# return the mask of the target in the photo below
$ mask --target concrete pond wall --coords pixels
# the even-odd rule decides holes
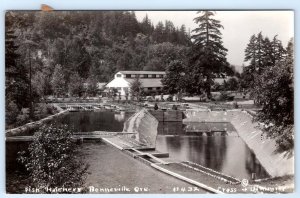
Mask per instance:
[[[177,110],[147,110],[160,122],[182,122],[184,115],[183,111]]]
[[[218,111],[200,110],[187,110],[185,113],[186,118],[182,122],[230,122],[235,128],[237,132],[247,145],[255,154],[257,158],[269,174],[273,177],[288,175],[294,174],[294,152],[284,152],[280,153],[276,152],[276,144],[274,139],[269,139],[263,134],[262,130],[258,128],[258,123],[252,122],[253,117],[245,111],[237,110]]]
[[[138,134],[130,135],[130,137],[150,147],[155,147],[157,134],[158,132],[158,125],[159,121],[147,110],[143,109],[131,116],[124,124],[123,132],[133,132]]]

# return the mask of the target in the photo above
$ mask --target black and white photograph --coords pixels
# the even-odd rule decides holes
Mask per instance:
[[[47,6],[42,10],[6,10],[5,17],[5,181],[7,194],[262,194],[285,194],[295,192],[294,83],[294,10],[92,10],[54,10]]]

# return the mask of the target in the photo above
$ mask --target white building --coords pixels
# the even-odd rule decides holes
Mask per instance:
[[[134,78],[139,77],[141,84],[141,85],[145,92],[150,91],[161,91],[163,86],[161,80],[166,74],[165,72],[161,71],[119,71],[114,75],[114,79],[106,85],[106,88],[111,89],[117,89],[123,96],[127,94],[125,92],[130,93],[130,89],[131,83],[136,79]]]

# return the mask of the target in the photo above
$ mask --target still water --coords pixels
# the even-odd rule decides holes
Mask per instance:
[[[206,125],[205,123],[188,123],[184,124],[177,122],[166,122],[159,124],[159,132],[156,143],[157,150],[164,152],[169,152],[170,157],[185,161],[191,161],[240,179],[250,179],[253,172],[257,178],[265,178],[269,176],[256,158],[254,153],[250,150],[243,140],[239,137],[234,128],[230,123],[218,123]],[[208,135],[201,132],[194,132],[197,131],[201,131],[208,127],[208,130],[213,127],[219,130],[226,129],[232,132],[224,133],[220,132],[212,134],[208,133]]]
[[[66,124],[75,132],[81,132],[104,131],[110,131],[115,132],[124,130],[123,129],[123,123],[134,113],[123,112],[125,111],[119,112],[107,111],[93,112],[89,112],[85,111],[87,112],[74,112],[67,114],[64,115],[56,119],[55,122],[59,124]]]

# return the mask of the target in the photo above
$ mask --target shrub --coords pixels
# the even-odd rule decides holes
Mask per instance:
[[[173,105],[172,108],[172,110],[177,110],[177,106],[175,105]]]
[[[33,142],[29,145],[28,154],[23,151],[18,158],[18,159],[26,168],[30,175],[31,186],[40,189],[41,192],[52,193],[47,191],[47,188],[63,187],[70,188],[82,187],[88,166],[83,164],[83,162],[76,156],[77,148],[75,143],[71,139],[72,134],[66,125],[56,126],[52,124],[50,125],[44,125],[35,133]]]
[[[17,125],[22,125],[28,122],[29,122],[29,115],[30,111],[29,108],[22,108],[20,113],[17,117],[16,119],[17,121]]]
[[[6,114],[5,120],[6,118],[6,124],[8,125],[12,124],[16,122],[16,119],[20,111],[19,110],[17,105],[12,101],[11,102],[10,101],[8,105],[7,103],[6,110],[5,116]]]
[[[164,101],[163,95],[164,97],[163,93],[161,93],[160,98],[161,101]]]
[[[236,101],[234,103],[233,101],[233,105],[232,103],[234,109],[237,109],[239,107]]]
[[[173,100],[173,95],[169,95],[167,99],[167,101],[172,102]]]
[[[233,101],[234,100],[234,96],[228,96],[227,100],[229,101]]]
[[[43,118],[47,116],[48,114],[48,105],[47,105],[43,103],[38,103],[40,104],[36,104],[34,110],[34,116],[36,120],[42,119]]]
[[[229,94],[228,94],[224,91],[222,92],[221,93],[219,97],[219,100],[222,101],[233,101],[234,100],[234,96],[229,96]]]
[[[222,101],[223,101],[227,100],[228,96],[228,94],[226,92],[222,91],[219,97],[219,100]]]
[[[153,102],[154,100],[155,99],[151,96],[148,96],[147,99],[148,102]]]
[[[47,105],[47,114],[51,114],[52,115],[58,112],[58,111],[55,107],[51,105]]]

